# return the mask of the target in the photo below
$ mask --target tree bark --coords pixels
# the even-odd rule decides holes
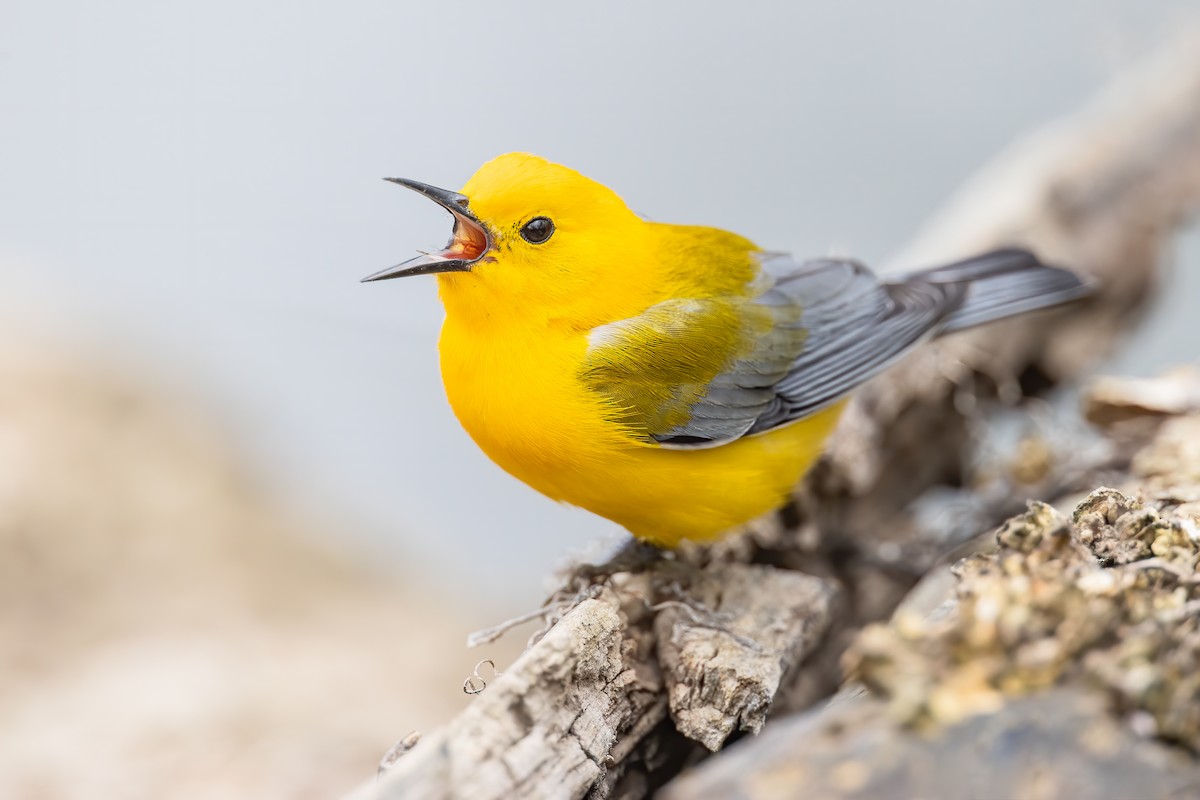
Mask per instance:
[[[1047,425],[1045,401],[1022,402],[1079,379],[1136,322],[1163,279],[1162,259],[1171,234],[1200,201],[1200,41],[1194,38],[1154,59],[1081,111],[1020,143],[977,176],[898,261],[907,267],[927,265],[1010,243],[1033,247],[1045,260],[1074,268],[1094,281],[1097,293],[1087,301],[948,337],[920,350],[860,390],[824,458],[779,519],[759,520],[742,534],[710,547],[686,547],[648,570],[620,571],[571,609],[579,585],[565,585],[554,608],[570,611],[456,719],[420,742],[361,797],[419,797],[644,798],[741,732],[757,733],[769,713],[806,708],[835,691],[842,679],[839,660],[864,625],[886,618],[947,550],[993,527],[1033,497],[1049,500],[1094,487],[1102,474],[1129,474],[1130,447],[1116,434],[1087,433],[1074,410],[1058,408]],[[835,797],[889,778],[886,768],[833,769],[836,755],[864,760],[916,747],[893,722],[899,687],[876,676],[869,682],[881,696],[839,704],[825,716],[778,723],[669,789],[666,797],[791,796],[796,787],[824,787]],[[806,763],[812,780],[795,775],[771,753],[794,755],[818,736],[827,737]],[[1060,722],[1087,713],[1091,701],[1068,689],[1055,696]],[[968,714],[953,719],[943,755],[950,757],[963,736],[985,735]],[[1001,419],[1028,432],[1017,445],[998,443],[991,426]],[[831,745],[830,719],[866,729]],[[873,628],[854,647],[861,664],[868,662]],[[1065,442],[1051,434],[1078,421],[1079,435]],[[1059,729],[1033,721],[1038,736],[1058,737]],[[925,762],[933,773],[945,767],[940,754]],[[753,789],[758,777],[781,792]]]

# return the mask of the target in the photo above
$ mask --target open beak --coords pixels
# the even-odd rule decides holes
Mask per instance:
[[[367,282],[427,274],[469,271],[474,263],[480,260],[492,244],[486,229],[477,217],[470,211],[467,196],[435,187],[417,181],[400,178],[384,178],[388,181],[413,190],[436,202],[451,213],[455,221],[451,239],[443,250],[435,253],[427,253],[365,277],[362,281]]]

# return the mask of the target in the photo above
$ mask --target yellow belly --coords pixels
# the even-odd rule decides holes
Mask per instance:
[[[441,362],[447,394],[458,419],[482,450],[504,470],[551,498],[579,506],[622,525],[638,538],[669,548],[682,540],[711,541],[738,525],[782,506],[799,480],[818,457],[843,408],[843,403],[775,430],[711,448],[671,449],[643,444],[631,439],[605,416],[603,402],[573,378],[586,342],[541,338],[537,343],[500,337],[483,338],[448,324],[441,335]],[[530,358],[530,347],[536,347],[537,358]]]
[[[682,540],[703,541],[715,539],[739,525],[784,505],[794,487],[817,459],[842,410],[841,404],[790,425],[713,448],[686,450],[655,448],[630,448],[596,465],[596,478],[571,487],[572,496],[563,499],[619,523],[637,537],[670,548]]]

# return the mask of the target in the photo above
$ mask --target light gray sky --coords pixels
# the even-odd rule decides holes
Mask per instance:
[[[458,427],[443,398],[434,349],[441,313],[432,279],[360,286],[358,278],[446,240],[450,218],[430,204],[379,179],[395,174],[457,189],[481,162],[508,150],[530,150],[570,165],[613,187],[638,211],[658,220],[717,225],[746,234],[764,246],[807,254],[850,253],[877,263],[887,258],[967,175],[1022,132],[1076,106],[1127,64],[1200,10],[1181,0],[909,0],[905,2],[512,4],[475,2],[195,3],[63,3],[5,0],[0,5],[0,310],[33,322],[51,320],[155,370],[217,407],[265,475],[307,507],[343,521],[342,531],[470,596],[510,609],[535,602],[546,569],[585,543],[614,531],[609,523],[547,501],[490,465]],[[1147,349],[1172,340],[1169,329],[1142,341]]]

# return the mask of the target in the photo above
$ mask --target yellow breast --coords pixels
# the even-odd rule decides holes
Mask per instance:
[[[530,326],[485,330],[451,315],[444,325],[440,342],[441,364],[447,395],[460,422],[483,451],[506,471],[549,497],[588,509],[625,527],[637,537],[668,547],[682,540],[706,540],[782,505],[802,475],[818,456],[841,411],[841,405],[779,429],[716,447],[693,449],[670,449],[638,442],[610,420],[611,410],[577,379],[588,341],[582,334]]]

